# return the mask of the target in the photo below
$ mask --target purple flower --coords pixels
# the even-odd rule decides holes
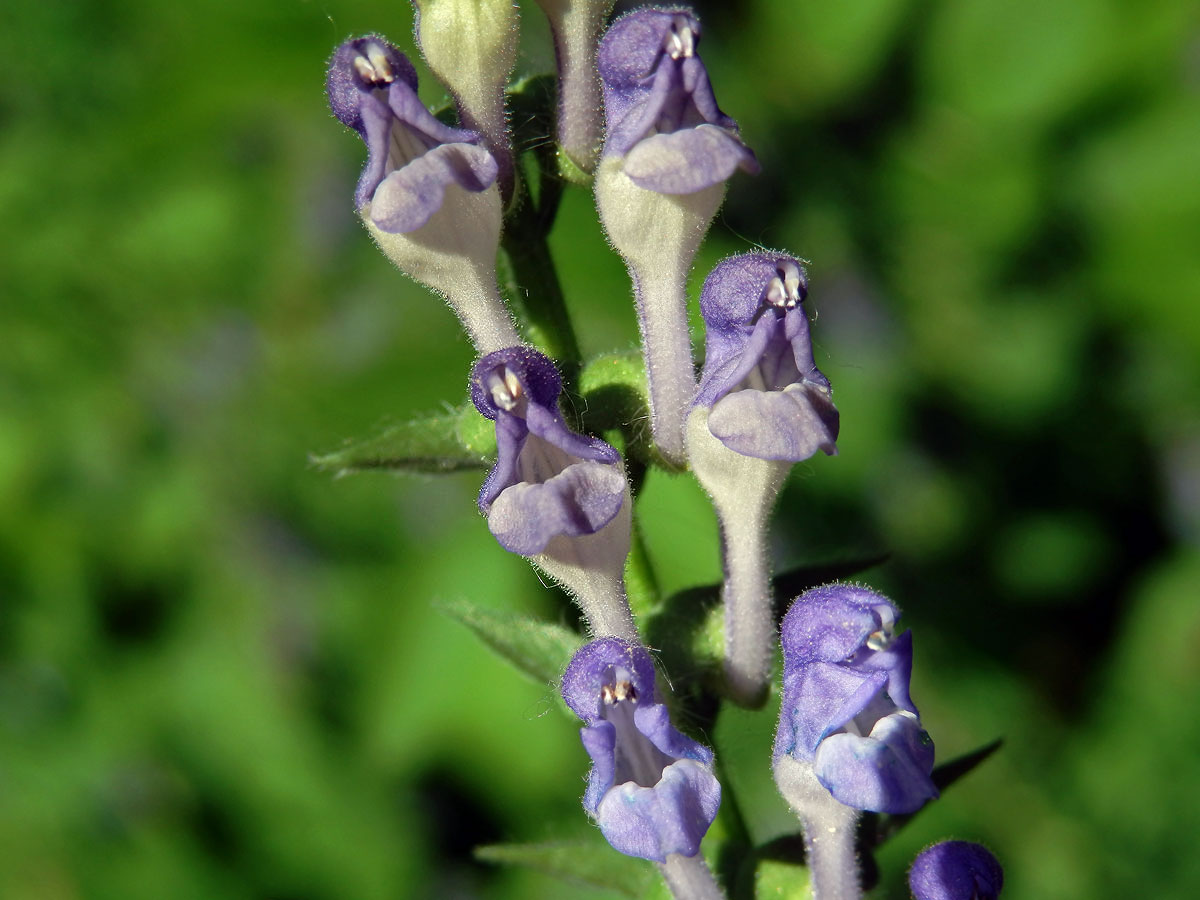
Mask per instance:
[[[726,181],[738,167],[753,174],[760,169],[754,154],[741,141],[735,121],[718,108],[704,64],[695,52],[700,35],[700,23],[687,8],[640,9],[615,21],[599,44],[598,66],[603,84],[607,127],[604,156],[625,156],[623,170],[637,186],[662,194],[689,194]]]
[[[776,761],[786,756],[811,764],[818,781],[842,804],[858,809],[910,814],[938,793],[930,777],[934,759],[934,746],[921,725],[908,691],[913,656],[910,631],[896,636],[893,630],[900,611],[883,596],[863,587],[835,584],[810,590],[796,599],[783,620],[781,638],[784,656],[784,694],[774,750]]]
[[[561,689],[565,702],[585,723],[580,739],[593,762],[583,804],[613,848],[628,855],[663,862],[668,854],[695,855],[720,806],[721,787],[712,772],[713,752],[674,729],[656,692],[654,666],[646,649],[634,643],[607,637],[588,644],[578,651],[564,673]]]
[[[986,848],[974,843],[962,841],[946,841],[931,846],[918,855],[909,873],[909,885],[916,900],[997,900],[1003,885],[1003,871],[997,860]]]
[[[562,382],[551,360],[533,349],[517,346],[489,353],[475,365],[470,382],[471,399],[481,414],[495,422],[499,458],[481,488],[478,502],[494,536],[507,550],[527,556],[542,553],[551,539],[559,535],[571,537],[594,534],[616,517],[624,501],[626,484],[618,452],[602,440],[577,434],[567,428],[557,407]]]
[[[761,459],[798,462],[808,458],[819,450],[835,455],[840,416],[832,403],[830,383],[815,365],[807,317],[803,306],[808,284],[802,266],[792,257],[755,253],[725,259],[714,268],[703,286],[700,303],[706,326],[706,357],[695,405],[709,407],[708,428],[731,451]]]
[[[371,221],[384,232],[407,233],[422,228],[441,207],[447,187],[455,184],[469,192],[483,192],[497,180],[497,164],[492,154],[481,145],[481,133],[450,127],[437,120],[418,99],[416,70],[395,47],[379,36],[370,35],[344,42],[331,58],[327,78],[327,92],[333,113],[342,123],[358,132],[368,147],[368,159],[356,189],[355,204],[361,212],[369,203]]]

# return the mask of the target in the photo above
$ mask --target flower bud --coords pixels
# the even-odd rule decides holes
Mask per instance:
[[[1003,885],[1003,871],[998,861],[987,849],[978,844],[962,841],[946,841],[931,846],[918,855],[909,873],[909,885],[916,900],[997,900]]]
[[[511,188],[512,153],[505,112],[504,94],[516,57],[519,40],[519,22],[517,6],[512,0],[413,0],[416,17],[415,34],[423,56],[431,71],[453,94],[464,126],[481,132],[497,159],[506,196]]]
[[[614,0],[537,0],[547,17],[554,41],[558,74],[558,111],[557,136],[560,148],[573,165],[587,175],[594,170],[603,139],[603,127],[600,82],[596,69],[597,46],[605,20],[614,5]]]

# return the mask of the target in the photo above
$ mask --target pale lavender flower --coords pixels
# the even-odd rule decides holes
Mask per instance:
[[[482,144],[480,132],[450,127],[434,117],[418,98],[416,70],[402,53],[380,36],[369,35],[340,44],[330,62],[327,77],[327,91],[332,112],[342,123],[358,132],[366,144],[369,156],[355,191],[355,206],[361,211],[370,206],[370,220],[382,231],[395,234],[412,232],[423,227],[442,206],[446,188],[454,183],[469,192],[483,192],[495,182],[498,170],[495,158]]]
[[[706,326],[706,358],[695,406],[709,407],[708,430],[729,449],[741,454],[768,460],[799,462],[819,451],[835,455],[840,416],[832,403],[830,383],[815,365],[808,320],[802,303],[807,295],[807,279],[803,267],[792,257],[761,252],[728,258],[717,265],[705,281],[699,301]]]
[[[760,169],[753,152],[741,142],[736,122],[719,109],[704,64],[695,51],[700,38],[700,24],[688,8],[652,8],[637,10],[615,21],[601,41],[597,62],[604,89],[607,132],[603,156],[624,156],[623,170],[637,186],[663,194],[689,194],[726,181],[738,167],[753,174]]]
[[[490,530],[505,549],[527,556],[541,554],[555,536],[577,537],[596,533],[617,516],[626,496],[626,484],[618,452],[604,441],[571,432],[557,409],[562,380],[550,359],[529,347],[517,346],[490,353],[476,363],[471,378],[471,399],[481,414],[495,421],[498,457],[479,494],[479,508],[487,515]]]
[[[785,756],[810,765],[818,781],[841,803],[851,808],[891,813],[912,813],[939,793],[930,777],[934,759],[933,743],[922,727],[908,690],[913,656],[911,633],[893,634],[899,610],[883,596],[864,587],[836,584],[810,590],[796,599],[783,620],[781,640],[784,654],[784,693],[774,749],[776,763]]]
[[[918,855],[909,873],[909,885],[916,900],[997,900],[1003,885],[1003,871],[998,861],[987,849],[978,844],[962,841],[946,841],[931,846]]]
[[[722,788],[712,772],[713,752],[675,729],[657,693],[653,663],[646,649],[631,641],[609,638],[590,643],[576,653],[564,674],[561,689],[565,702],[585,723],[580,736],[592,762],[583,804],[611,845],[622,853],[663,863],[671,853],[693,858],[717,813]]]

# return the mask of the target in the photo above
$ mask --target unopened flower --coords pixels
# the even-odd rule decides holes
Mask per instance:
[[[754,154],[741,142],[736,122],[719,109],[705,67],[697,52],[701,25],[688,8],[652,9],[640,9],[615,21],[600,44],[598,64],[604,90],[607,132],[603,155],[623,158],[623,170],[638,187],[667,194],[692,193],[727,180],[739,166],[752,174],[760,169]]]
[[[614,4],[614,0],[536,0],[546,15],[553,36],[558,73],[558,96],[557,137],[562,152],[582,173],[589,174],[594,170],[603,140],[603,120],[599,78],[596,69],[597,46],[606,19]]]
[[[894,627],[900,611],[883,596],[863,587],[835,584],[810,590],[796,599],[783,620],[784,692],[774,751],[777,784],[787,798],[787,760],[809,765],[818,782],[840,803],[857,809],[900,814],[913,812],[938,793],[930,777],[934,759],[933,743],[922,727],[909,693],[912,658],[911,632],[895,635]]]
[[[916,900],[997,900],[1003,885],[1003,871],[998,861],[987,849],[978,844],[962,841],[946,841],[931,846],[918,855],[909,873],[909,885]]]
[[[505,110],[505,90],[517,56],[519,41],[519,16],[517,4],[509,0],[412,0],[416,18],[414,32],[422,54],[430,70],[453,94],[462,124],[480,133],[497,158],[505,199],[510,195],[512,184],[512,150]]]
[[[646,649],[629,641],[610,638],[591,642],[576,653],[563,676],[561,690],[566,704],[585,722],[580,738],[593,763],[582,803],[612,847],[627,855],[663,862],[670,854],[694,857],[719,808],[721,788],[712,771],[713,752],[675,729],[657,693],[653,663]]]
[[[815,365],[808,320],[803,304],[808,289],[804,268],[792,257],[757,252],[725,259],[711,272],[703,287],[700,302],[706,326],[706,358],[695,406],[709,407],[707,426],[712,435],[734,452],[762,459],[799,462],[819,451],[835,455],[840,416],[832,403],[830,383]]]

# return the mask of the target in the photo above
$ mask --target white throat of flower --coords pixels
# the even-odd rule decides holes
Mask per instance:
[[[661,779],[663,770],[674,761],[660,750],[643,734],[637,729],[634,718],[639,700],[628,671],[618,667],[611,670],[600,692],[600,716],[616,728],[614,784],[633,783],[643,787],[654,787]]]

